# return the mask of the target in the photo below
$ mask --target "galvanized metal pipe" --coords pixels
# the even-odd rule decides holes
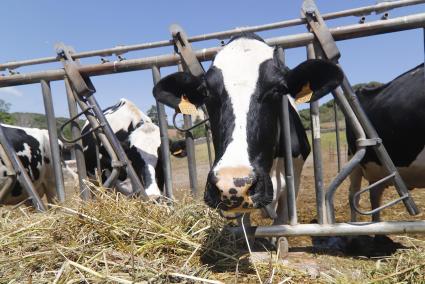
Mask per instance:
[[[422,28],[425,24],[425,13],[418,14],[391,19],[374,21],[369,23],[352,25],[334,28],[331,28],[330,31],[336,41],[363,37],[418,28]],[[177,53],[143,58],[103,63],[80,66],[79,70],[83,75],[90,76],[96,76],[147,69],[151,69],[154,65],[158,67],[171,66],[177,65],[180,60],[180,56]],[[26,84],[37,83],[42,79],[50,81],[62,80],[65,74],[63,69],[52,70],[13,75],[0,77],[0,87],[13,86]],[[283,48],[293,48],[307,45],[315,39],[313,33],[299,33],[301,34],[271,38],[265,41],[270,45],[277,45]],[[202,49],[195,52],[199,61],[210,61],[214,56],[222,47],[214,47],[212,48]]]
[[[117,165],[118,160],[119,160],[108,139],[104,133],[100,131],[97,131],[96,136],[93,132],[92,134],[95,141],[95,149],[97,160],[96,167],[99,175],[102,176],[102,171],[100,161],[100,154],[99,143],[103,143],[102,144],[109,156],[112,162],[112,172],[108,178],[103,184],[103,186],[108,187],[114,184],[118,175],[117,174],[121,167],[120,165]],[[97,119],[91,111],[90,106],[84,101],[76,94],[74,92],[74,96],[80,108],[85,115],[92,129],[98,129],[101,125]]]
[[[321,141],[319,107],[319,101],[310,102],[310,111],[312,139],[313,155],[314,177],[315,185],[316,199],[317,219],[319,224],[326,224],[327,222],[326,206],[325,197],[325,193],[323,181],[322,160],[321,145]],[[314,46],[311,42],[307,47],[307,58],[312,59],[316,58],[315,49],[314,51]]]
[[[55,179],[55,183],[58,201],[62,204],[65,200],[65,193],[63,176],[61,164],[61,158],[58,140],[58,137],[56,125],[56,120],[54,112],[51,90],[49,81],[41,80],[41,85],[45,111],[47,119],[47,123],[49,138],[50,147],[52,162],[52,166],[54,171]]]
[[[185,131],[186,148],[188,164],[189,177],[191,192],[194,197],[198,197],[198,190],[197,173],[195,153],[195,146],[193,137],[191,132],[189,131]],[[189,129],[192,125],[192,120],[190,115],[183,115],[184,117],[184,127]]]
[[[196,198],[198,197],[198,193],[197,172],[196,165],[195,150],[195,146],[193,137],[191,131],[185,131],[185,135],[186,149],[188,166],[189,176],[190,187],[192,195]],[[190,115],[183,115],[184,123],[184,128],[187,129],[191,128],[193,126],[192,119]],[[183,71],[183,66],[179,62],[178,67],[178,71]]]
[[[263,237],[298,236],[345,236],[368,235],[408,234],[421,233],[425,233],[425,221],[392,221],[390,222],[385,222],[369,223],[365,222],[347,223],[327,224],[323,225],[317,224],[300,224],[292,226],[290,225],[278,225],[268,226],[252,227],[246,228],[248,236]],[[241,228],[233,227],[227,229],[237,234],[243,234]]]
[[[157,101],[156,100],[156,105],[158,117],[158,122],[160,131],[161,147],[161,152],[162,164],[164,173],[165,185],[165,196],[171,199],[173,199],[172,175],[171,170],[171,165],[169,144],[168,131],[168,123],[166,117],[165,108],[163,104]],[[160,81],[161,77],[159,68],[153,65],[152,69],[152,73],[154,85]]]
[[[341,161],[340,142],[340,131],[339,127],[338,108],[336,102],[334,101],[333,109],[334,113],[335,129],[336,146],[337,154],[337,167],[339,173],[341,169]]]
[[[284,161],[285,174],[286,186],[286,190],[288,206],[288,211],[289,223],[292,225],[298,224],[297,223],[296,193],[294,181],[294,174],[292,157],[291,136],[290,128],[289,111],[289,100],[287,95],[282,95],[282,102],[280,119],[281,119],[280,123],[282,128],[281,131],[283,131],[284,153],[285,156]]]
[[[388,170],[388,174],[396,173],[394,179],[394,184],[397,191],[400,197],[406,195],[410,197],[402,200],[407,210],[411,215],[415,215],[419,214],[419,210],[411,197],[410,193],[407,188],[402,179],[389,155],[382,143],[380,143],[373,148],[377,156],[385,168]],[[369,139],[375,139],[380,138],[369,120],[351,86],[346,76],[345,76],[342,84],[342,88],[347,99],[356,115],[366,134]]]
[[[286,20],[269,24],[237,28],[219,32],[209,33],[188,38],[189,42],[195,42],[214,39],[223,39],[228,38],[235,34],[242,32],[257,32],[306,24],[305,18],[296,19]],[[373,5],[324,14],[322,16],[324,20],[335,19],[350,16],[358,16],[367,15],[373,12],[379,13],[397,8],[425,3],[425,0],[398,0],[400,1],[385,2]],[[97,56],[102,56],[119,55],[127,52],[155,48],[174,45],[172,40],[165,40],[161,41],[146,43],[132,45],[118,46],[111,48],[91,51],[79,52],[72,55],[73,59],[83,58]],[[48,57],[21,61],[7,62],[0,65],[0,70],[13,69],[24,66],[25,66],[56,62],[60,60],[58,57],[53,57]]]
[[[73,148],[76,162],[77,171],[79,182],[80,193],[80,197],[85,201],[91,198],[91,194],[88,188],[84,183],[84,180],[87,179],[87,174],[84,155],[83,150],[82,141],[78,140],[73,144]],[[77,104],[75,99],[73,90],[72,89],[68,78],[64,78],[65,86],[67,95],[69,114],[70,112],[70,117],[75,117],[78,113]],[[72,121],[70,125],[71,129],[72,139],[77,139],[81,134],[81,130],[79,125],[76,121]]]
[[[136,191],[132,192],[140,196],[142,200],[147,201],[149,200],[144,188],[131,163],[128,159],[126,154],[118,140],[109,124],[106,119],[98,103],[93,95],[86,97],[93,109],[93,111],[101,125],[103,126],[103,130],[113,150],[117,156],[120,162],[124,162],[125,164],[128,176],[130,179],[133,187]]]

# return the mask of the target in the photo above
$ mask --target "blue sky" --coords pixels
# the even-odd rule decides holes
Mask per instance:
[[[18,0],[3,0],[2,5],[2,21],[0,55],[0,63],[54,55],[54,44],[61,41],[72,46],[78,51],[82,51],[112,47],[117,45],[141,43],[169,39],[169,24],[177,23],[183,26],[189,35],[195,35],[229,29],[236,27],[264,24],[299,17],[301,1],[262,1],[246,0],[224,1],[220,0],[210,1],[167,1],[163,0],[149,1],[88,1],[76,0],[64,2],[49,0],[28,1]],[[420,29],[360,39],[338,42],[342,55],[340,62],[352,83],[366,82],[374,80],[384,82],[415,66],[424,60],[423,32]],[[103,108],[113,104],[123,97],[133,100],[144,112],[154,103],[151,93],[152,87],[152,78],[149,70],[96,77],[92,78],[97,90],[96,96]],[[0,89],[0,98],[12,104],[11,111],[44,112],[39,84]],[[376,0],[318,0],[317,4],[322,13],[330,12],[374,4]],[[67,116],[67,107],[63,81],[52,82],[56,116]],[[287,50],[287,63],[290,68],[305,60],[305,48]],[[172,47],[128,53],[124,57],[135,58],[157,54],[172,53]],[[390,11],[390,17],[425,12],[425,4]],[[265,38],[274,36],[287,35],[306,31],[304,26],[260,33]],[[22,73],[43,69],[52,69],[62,67],[57,63],[47,65],[22,68],[17,69]],[[357,23],[358,18],[350,17],[343,20],[328,21],[329,27]],[[216,40],[194,44],[195,49],[214,46],[220,43]],[[99,58],[83,59],[82,64],[100,62]],[[175,71],[175,67],[162,70],[163,75]],[[380,16],[369,15],[367,21],[377,20]]]

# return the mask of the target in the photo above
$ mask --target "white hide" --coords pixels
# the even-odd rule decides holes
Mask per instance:
[[[10,128],[20,129],[26,132],[30,136],[34,137],[40,144],[39,147],[41,158],[37,165],[40,174],[38,180],[33,180],[33,184],[36,190],[41,198],[45,193],[49,202],[51,202],[56,194],[55,187],[55,179],[52,164],[48,132],[47,130],[43,129],[20,127],[10,125],[2,124],[4,126]],[[11,196],[9,193],[3,203],[6,204],[16,204],[20,202],[24,199],[24,195],[18,196]],[[31,150],[28,144],[24,143],[24,150],[17,152],[17,155],[21,157],[27,157],[31,163]],[[0,167],[0,172],[5,171],[5,167],[1,162]],[[31,169],[29,169],[29,173],[32,180],[34,178]],[[0,178],[0,184],[3,184],[3,175]],[[48,164],[44,163],[46,158],[51,162]]]
[[[259,70],[261,63],[269,59],[273,58],[273,48],[262,42],[254,39],[241,38],[231,42],[222,50],[215,57],[213,65],[221,70],[223,76],[224,86],[229,96],[235,118],[235,127],[232,134],[232,140],[227,147],[225,152],[213,170],[216,172],[225,167],[236,167],[241,166],[253,169],[249,161],[247,135],[247,117],[252,94],[254,94],[259,76]]]

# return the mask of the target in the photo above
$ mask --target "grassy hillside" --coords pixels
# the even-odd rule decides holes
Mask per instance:
[[[47,129],[47,118],[44,114],[36,113],[30,113],[16,112],[11,114],[13,123],[12,124],[17,126]],[[68,120],[68,118],[62,117],[56,117],[56,125],[57,129]],[[71,138],[70,129],[68,126],[65,129],[64,134],[67,138]],[[82,119],[79,122],[81,126],[85,123]]]
[[[333,99],[321,105],[319,109],[321,126],[325,129],[334,129],[334,112],[333,108],[334,104],[334,99]],[[310,110],[307,108],[299,111],[300,116],[303,124],[306,129],[311,129],[310,120]],[[369,88],[373,88],[382,85],[380,82],[372,81],[373,82],[357,84],[353,86],[354,91],[364,87]],[[344,128],[345,124],[344,117],[342,113],[338,107],[338,115],[340,123],[340,128]]]

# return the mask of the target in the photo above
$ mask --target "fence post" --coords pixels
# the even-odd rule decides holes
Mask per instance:
[[[91,198],[91,194],[87,186],[86,187],[83,180],[87,178],[87,174],[83,150],[83,146],[81,140],[77,140],[73,145],[75,156],[78,178],[79,180],[80,196],[83,200],[87,200]],[[69,113],[71,118],[77,116],[78,113],[76,99],[75,101],[74,93],[72,89],[68,78],[65,76],[64,80],[67,96]],[[81,134],[81,130],[79,124],[75,120],[70,123],[72,139],[77,139]]]
[[[62,170],[61,164],[61,160],[56,123],[51,92],[50,83],[44,80],[41,80],[41,83],[44,105],[47,118],[47,122],[51,152],[52,160],[52,164],[54,172],[56,189],[58,200],[61,203],[65,201],[65,196],[63,175]]]
[[[167,124],[165,109],[163,104],[157,101],[156,100],[156,105],[158,117],[158,122],[160,131],[161,145],[161,156],[163,163],[162,165],[163,167],[165,183],[165,196],[171,199],[173,199],[172,175],[171,170],[170,151],[169,147],[168,128],[168,122]],[[156,66],[152,66],[152,71],[153,81],[155,85],[161,80],[160,69]]]

